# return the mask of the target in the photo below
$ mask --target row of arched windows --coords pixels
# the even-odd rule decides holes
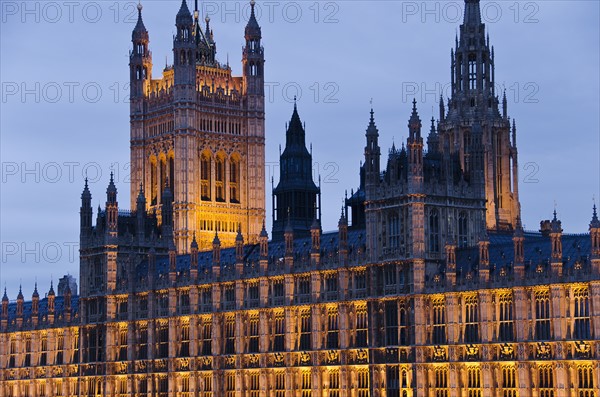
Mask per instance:
[[[240,199],[241,159],[239,155],[235,154],[228,157],[223,153],[219,153],[214,157],[210,152],[206,151],[200,155],[200,196],[202,201],[209,201],[239,203]]]

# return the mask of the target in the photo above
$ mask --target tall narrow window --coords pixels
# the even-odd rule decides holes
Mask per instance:
[[[246,394],[247,396],[252,397],[259,397],[260,395],[260,390],[259,373],[257,372],[253,372],[249,374],[248,379],[248,389],[249,393]]]
[[[275,378],[275,397],[285,397],[285,372],[283,371],[277,371],[274,376]]]
[[[201,339],[200,344],[201,342],[200,350],[202,355],[212,355],[212,323],[210,318],[204,318],[200,324],[201,328],[201,334],[200,332]]]
[[[463,211],[459,213],[458,224],[458,242],[460,247],[464,247],[468,246],[468,218],[467,213]]]
[[[240,171],[240,163],[238,159],[232,157],[230,164],[230,178],[229,182],[230,190],[230,202],[235,203],[239,203],[240,198],[239,195]]]
[[[549,291],[537,291],[535,294],[535,339],[543,341],[550,340],[551,336],[550,303]]]
[[[248,353],[259,353],[259,315],[255,313],[255,314],[250,315],[248,323],[248,334],[249,338],[248,345]]]
[[[399,344],[402,346],[409,346],[408,335],[408,319],[407,310],[403,302],[399,310]]]
[[[330,370],[328,376],[329,374],[329,392],[328,396],[331,397],[339,397],[340,395],[340,374],[338,370]]]
[[[465,312],[464,321],[465,325],[464,332],[464,343],[477,343],[479,340],[478,325],[478,305],[477,296],[473,295],[465,298],[464,302]]]
[[[437,209],[431,209],[429,217],[429,249],[430,253],[440,253],[440,245],[439,240],[440,242],[439,217],[439,213]]]
[[[168,322],[163,322],[165,323],[160,323],[156,331],[157,335],[156,340],[157,344],[156,345],[156,358],[168,358],[168,345],[169,341]]]
[[[174,159],[173,157],[169,157],[169,188],[171,192],[173,199],[174,202],[175,198],[175,185],[176,187],[175,180],[175,170]]]
[[[479,367],[472,367],[467,370],[467,397],[481,397],[481,375]]]
[[[225,354],[235,354],[235,318],[232,316],[226,318],[225,325]]]
[[[398,346],[398,312],[397,303],[394,301],[385,301],[385,324],[386,346]]]
[[[577,368],[578,382],[578,397],[597,397],[597,394],[595,394],[593,370],[592,366],[582,365]]]
[[[203,373],[201,376],[200,393],[200,397],[211,397],[213,396],[212,389],[212,373],[208,372],[209,373]]]
[[[357,372],[357,397],[369,397],[369,370],[361,368]]]
[[[48,352],[47,337],[46,335],[43,335],[41,341],[40,357],[39,362],[39,366],[43,366],[47,365],[47,356]]]
[[[513,301],[511,293],[506,293],[499,296],[499,328],[498,337],[499,341],[504,342],[514,341],[514,332],[513,309]]]
[[[158,397],[168,397],[168,379],[166,375],[163,376],[159,375],[157,383],[158,383]]]
[[[397,292],[397,288],[398,284],[397,275],[398,272],[396,263],[391,263],[384,265],[383,269],[384,275],[384,289],[385,294],[390,294],[395,295]]]
[[[141,360],[145,360],[148,356],[148,331],[147,324],[143,324],[139,329],[138,334],[138,344],[137,359]]]
[[[434,390],[434,397],[448,397],[448,372],[447,368],[439,367],[435,369]]]
[[[301,321],[300,328],[300,350],[312,350],[311,336],[312,334],[312,323],[311,312],[310,308],[301,310],[300,321]]]
[[[400,218],[396,215],[392,215],[389,219],[389,245],[391,249],[396,249],[400,248]]]
[[[367,336],[368,338],[368,314],[367,310],[366,305],[356,308],[356,336],[355,340],[354,347],[361,348],[367,347],[368,345]]]
[[[277,352],[281,352],[285,350],[285,318],[283,312],[277,312],[273,320],[273,351]]]
[[[446,329],[445,306],[445,300],[442,296],[441,298],[437,298],[432,301],[433,317],[432,343],[438,345],[446,344]]]
[[[398,366],[388,366],[386,373],[386,385],[387,397],[400,397],[400,372]]]
[[[190,355],[190,351],[189,347],[190,343],[190,334],[189,325],[190,324],[186,323],[180,326],[180,339],[179,352],[178,357],[186,357]]]
[[[303,371],[301,374],[301,397],[312,397],[312,380],[311,373],[308,371]]]
[[[118,348],[118,361],[127,361],[127,329],[128,328],[124,327],[123,328],[119,328],[117,332],[118,332],[117,336],[119,345]]]
[[[472,90],[476,90],[477,88],[477,61],[476,63],[475,55],[470,55],[469,58],[469,89]]]
[[[163,190],[166,184],[167,172],[166,162],[164,158],[162,158],[159,162],[160,176],[158,190],[158,194],[162,200],[162,198]]]
[[[201,157],[201,199],[204,201],[211,201],[211,159],[209,153],[203,153]]]
[[[225,202],[225,164],[223,156],[217,156],[215,164],[215,189],[216,201],[221,202]]]
[[[327,349],[339,349],[339,337],[338,316],[338,312],[336,306],[328,309],[328,318],[327,341]]]
[[[65,349],[64,342],[64,335],[58,335],[56,343],[56,351],[57,349],[55,365],[62,365],[64,362],[64,347]]]
[[[554,397],[554,388],[553,369],[551,365],[541,365],[538,369],[539,397]]]
[[[589,293],[588,289],[583,288],[581,289],[577,289],[573,291],[574,303],[574,312],[573,337],[577,340],[590,340],[590,321],[589,298]]]
[[[517,389],[516,370],[514,366],[506,366],[502,368],[502,397],[517,397]]]

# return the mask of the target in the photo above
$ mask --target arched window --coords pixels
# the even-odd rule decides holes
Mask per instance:
[[[513,303],[512,294],[506,293],[499,296],[499,325],[498,340],[502,342],[509,342],[514,340],[514,333],[513,310]]]
[[[225,201],[225,162],[223,156],[217,156],[215,164],[215,189],[216,201],[223,202]]]
[[[590,321],[589,298],[589,293],[587,289],[579,289],[574,291],[574,298],[575,302],[574,307],[574,326],[573,337],[577,340],[586,340],[590,339]]]
[[[151,159],[150,162],[150,201],[151,205],[157,205],[158,185],[158,171],[156,159]]]
[[[477,88],[477,65],[475,55],[470,55],[469,58],[469,89],[472,90],[476,90]]]
[[[173,201],[175,201],[175,172],[174,159],[171,155],[171,157],[169,157],[169,182],[168,180],[170,190],[173,198]]]
[[[200,185],[201,187],[201,200],[206,201],[211,201],[211,159],[209,153],[203,153],[201,157],[200,167],[201,181]]]
[[[240,173],[240,161],[236,157],[232,157],[230,161],[230,176],[229,180],[230,194],[230,202],[235,203],[239,203],[240,201],[239,193]]]
[[[478,343],[479,339],[478,326],[479,326],[478,315],[478,303],[477,296],[473,295],[465,298],[465,306],[464,324],[465,322],[464,341],[466,343]]]
[[[165,186],[167,176],[166,161],[163,157],[160,161],[160,176],[158,190],[160,198],[162,199],[163,190]]]
[[[440,253],[440,245],[439,240],[440,242],[439,217],[439,213],[437,209],[431,209],[429,216],[429,253]]]

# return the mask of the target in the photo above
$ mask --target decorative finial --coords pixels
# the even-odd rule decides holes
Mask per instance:
[[[140,14],[141,14],[141,12],[143,8],[142,3],[141,5],[141,1],[142,0],[138,1],[137,9]]]

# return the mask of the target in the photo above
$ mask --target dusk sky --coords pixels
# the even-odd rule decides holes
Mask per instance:
[[[79,275],[78,241],[80,196],[86,171],[90,181],[95,218],[98,204],[104,207],[110,170],[115,169],[120,208],[129,209],[129,157],[128,52],[131,47],[131,33],[137,18],[136,2],[116,1],[1,1],[0,10],[1,149],[0,240],[2,245],[0,282],[14,301],[21,282],[26,299],[30,299],[36,279],[41,296],[48,291],[51,278],[56,281],[65,274]],[[415,96],[426,135],[432,115],[437,119],[439,94],[449,97],[450,50],[462,19],[463,1],[310,1],[288,2],[273,1],[256,3],[265,52],[267,165],[266,176],[277,180],[278,145],[285,143],[285,124],[292,115],[294,94],[298,96],[298,111],[306,127],[307,144],[312,143],[315,175],[321,174],[323,199],[323,230],[335,230],[345,191],[358,186],[371,98],[379,131],[384,163],[393,141],[398,146],[407,139],[411,102]],[[482,1],[482,17],[495,49],[497,94],[506,88],[510,117],[517,120],[520,188],[523,223],[527,230],[538,230],[540,220],[550,218],[555,206],[566,233],[586,233],[592,214],[593,197],[600,198],[600,1]],[[202,17],[210,15],[220,62],[229,61],[235,75],[240,75],[244,28],[249,14],[248,2],[200,1]],[[158,1],[143,1],[143,20],[149,32],[155,78],[159,78],[166,62],[172,64],[172,37],[180,0]],[[267,187],[267,214],[271,215],[271,183]]]

